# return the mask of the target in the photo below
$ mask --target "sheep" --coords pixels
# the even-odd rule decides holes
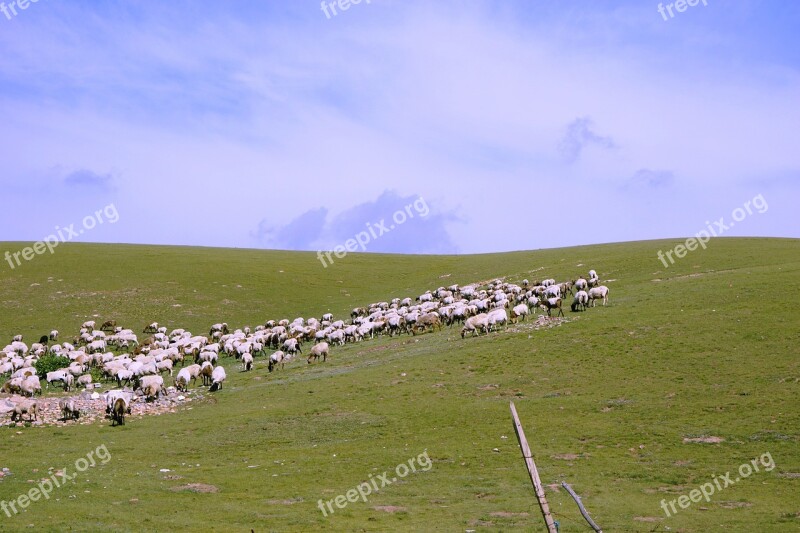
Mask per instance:
[[[165,392],[164,387],[164,382],[162,376],[154,376],[146,376],[141,379],[141,383],[142,395],[149,401],[153,400]]]
[[[38,402],[35,400],[23,400],[16,404],[11,412],[11,421],[14,422],[18,419],[22,422],[22,415],[27,414],[29,415],[29,421],[35,421],[38,417]]]
[[[32,397],[37,393],[41,394],[42,391],[39,378],[35,375],[31,375],[24,378],[20,386],[20,389],[23,395],[27,395]]]
[[[283,369],[285,364],[285,353],[279,350],[270,355],[269,360],[268,367],[268,371],[272,372],[277,365],[277,364],[281,364],[281,368]]]
[[[481,313],[467,318],[461,331],[461,337],[464,338],[467,332],[471,332],[473,336],[477,333],[478,334],[481,329],[488,334],[488,315],[485,313]]]
[[[171,377],[173,374],[173,360],[166,358],[156,363],[156,367],[159,373],[167,371]]]
[[[192,377],[187,368],[182,368],[178,373],[177,377],[174,381],[174,385],[177,390],[184,392],[188,389],[188,385]]]
[[[588,292],[588,297],[590,302],[590,306],[594,307],[596,303],[595,300],[599,299],[603,299],[603,306],[605,306],[607,302],[609,289],[605,285],[595,287],[591,288]]]
[[[112,427],[116,425],[124,425],[125,414],[128,409],[128,404],[126,404],[125,399],[121,397],[117,397],[114,401],[113,405],[111,409],[112,419]]]
[[[333,313],[324,313],[326,314],[322,315],[322,320],[324,323],[327,319],[328,322],[333,322]]]
[[[154,333],[158,331],[159,330],[159,326],[158,322],[153,322],[147,326],[143,329],[143,333]]]
[[[516,323],[521,316],[524,322],[529,313],[529,309],[527,304],[523,303],[517,305],[512,308],[511,317],[511,321]]]
[[[250,353],[246,353],[242,355],[242,361],[243,371],[248,371],[252,370],[253,362],[253,357]]]
[[[95,328],[96,322],[93,320],[89,320],[91,321],[86,321],[82,324],[81,329],[92,330]]]
[[[442,326],[441,320],[438,314],[434,312],[430,312],[423,315],[417,318],[416,322],[412,330],[412,334],[416,334],[417,330],[422,329],[423,333],[429,326],[433,332],[437,327],[441,330]]]
[[[589,300],[588,293],[584,290],[579,290],[575,295],[574,299],[571,305],[571,311],[575,312],[579,310],[579,309],[585,311]]]
[[[21,377],[9,379],[0,389],[0,392],[4,393],[13,394],[20,393],[22,384],[25,379]]]
[[[314,345],[311,349],[307,361],[308,364],[311,364],[312,360],[317,360],[321,355],[323,358],[323,362],[325,362],[329,353],[329,346],[327,342],[322,342]]]
[[[13,335],[12,342],[22,342],[23,336],[24,335],[19,334],[14,336]]]
[[[585,291],[588,287],[588,285],[587,280],[581,277],[577,279],[574,283],[574,288],[578,291]]]
[[[83,386],[84,388],[88,388],[92,383],[93,379],[91,374],[86,374],[79,377],[78,378],[76,382],[76,385]]]
[[[62,419],[65,421],[69,419],[78,419],[80,415],[80,412],[76,406],[75,400],[72,398],[64,398],[59,401],[59,409],[62,414]]]
[[[213,364],[205,360],[201,365],[200,371],[199,375],[202,376],[203,381],[203,385],[209,385],[212,380],[212,375],[214,367]]]
[[[283,350],[287,353],[295,354],[296,352],[302,353],[302,351],[299,340],[295,338],[289,338],[284,341],[283,346]]]
[[[558,316],[564,316],[562,308],[562,302],[561,298],[544,298],[539,304],[542,309],[546,309],[548,316],[551,316],[551,309],[558,309]]]
[[[488,328],[491,329],[496,324],[501,324],[505,325],[508,321],[508,317],[506,312],[504,308],[496,308],[491,311],[487,314],[487,318]]]
[[[116,321],[114,320],[108,320],[104,322],[103,323],[100,328],[101,331],[113,331],[116,326]]]
[[[65,391],[69,391],[74,382],[74,378],[72,374],[71,374],[64,369],[46,373],[47,389],[51,383],[59,381],[63,383]]]
[[[226,373],[224,367],[218,366],[213,370],[212,377],[212,383],[210,388],[210,392],[214,392],[222,389],[222,384],[226,378]]]

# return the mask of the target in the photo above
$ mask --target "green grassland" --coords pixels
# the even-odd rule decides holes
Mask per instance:
[[[800,312],[800,240],[719,238],[665,269],[655,255],[680,241],[655,241],[471,256],[415,256],[351,254],[324,269],[313,253],[153,246],[65,244],[14,269],[0,263],[0,343],[21,332],[29,343],[55,327],[67,338],[88,318],[112,319],[137,331],[152,321],[205,334],[214,322],[254,326],[272,318],[319,317],[327,311],[344,318],[354,306],[422,293],[425,289],[503,277],[510,281],[551,277],[561,280],[595,269],[610,288],[610,305],[567,315],[569,323],[536,332],[529,323],[478,338],[460,339],[458,327],[421,335],[378,339],[333,349],[328,362],[308,366],[301,357],[283,371],[268,374],[263,356],[252,373],[241,373],[233,359],[223,359],[229,375],[223,390],[173,414],[129,418],[123,428],[104,423],[58,427],[0,427],[0,464],[15,474],[0,481],[0,500],[11,500],[26,492],[51,469],[67,467],[103,443],[113,457],[12,518],[0,513],[0,530],[153,531],[386,531],[545,530],[512,428],[508,402],[515,401],[545,485],[569,481],[604,531],[798,531],[800,527]],[[426,451],[433,465],[325,517],[316,505]],[[777,466],[770,472],[760,471],[667,518],[660,507],[661,499],[673,499],[768,452]],[[548,500],[562,531],[591,531],[564,490],[547,489]],[[174,490],[190,483],[213,485],[217,493]],[[684,443],[685,438],[715,436],[721,443]],[[28,243],[0,243],[0,252],[18,250]]]

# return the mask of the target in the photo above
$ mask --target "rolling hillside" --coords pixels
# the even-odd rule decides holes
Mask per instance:
[[[102,424],[55,427],[0,427],[0,465],[14,474],[0,480],[0,500],[9,501],[30,490],[41,479],[104,444],[112,457],[12,517],[0,512],[0,530],[160,531],[177,530],[307,531],[311,530],[386,531],[545,530],[510,422],[509,400],[516,403],[561,531],[590,531],[570,498],[556,484],[569,481],[604,531],[797,531],[800,526],[800,311],[795,300],[800,284],[800,240],[719,238],[665,269],[655,254],[683,241],[654,241],[471,256],[413,256],[350,254],[324,269],[313,253],[153,246],[68,244],[12,269],[0,264],[0,343],[21,332],[29,343],[55,327],[67,339],[88,318],[112,319],[138,332],[151,321],[205,335],[214,322],[254,326],[272,318],[319,317],[326,311],[345,319],[353,307],[449,285],[495,279],[571,279],[594,268],[610,290],[609,306],[566,315],[567,323],[536,331],[531,321],[479,338],[460,339],[459,327],[416,336],[386,337],[333,349],[327,363],[308,366],[303,358],[270,375],[263,357],[257,359],[255,372],[242,373],[232,358],[223,360],[229,374],[224,390],[173,414],[129,419],[123,428]],[[667,518],[660,505],[739,467],[767,453],[775,468],[756,472]],[[425,453],[432,464],[326,516],[317,505]],[[19,250],[28,243],[0,243],[0,252]]]

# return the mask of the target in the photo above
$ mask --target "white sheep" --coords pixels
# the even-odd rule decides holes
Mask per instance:
[[[480,330],[488,333],[489,324],[488,323],[488,315],[485,313],[481,313],[467,318],[462,329],[461,334],[463,339],[468,331],[473,334],[471,335],[479,334]]]
[[[573,301],[571,305],[571,310],[574,312],[581,310],[585,311],[588,303],[589,299],[588,293],[584,290],[580,290],[576,292],[576,293]]]
[[[590,302],[590,306],[594,307],[597,299],[603,299],[603,306],[607,304],[609,290],[607,286],[602,285],[595,287],[591,288],[588,292],[588,297]]]
[[[246,353],[242,355],[242,363],[243,369],[244,371],[248,371],[252,370],[253,362],[253,357],[250,353]]]
[[[524,322],[529,313],[529,309],[527,304],[523,303],[517,305],[512,308],[511,315],[511,322],[517,322],[520,316]]]
[[[316,344],[311,348],[307,361],[309,365],[313,360],[317,360],[321,355],[323,358],[323,362],[325,362],[329,353],[329,346],[327,342],[323,342]]]
[[[64,398],[59,401],[59,409],[62,414],[63,421],[70,419],[78,419],[80,415],[80,412],[76,406],[75,400],[72,398]]]
[[[212,377],[212,383],[210,388],[210,392],[214,392],[222,389],[222,384],[226,378],[226,373],[224,367],[218,366],[213,370]]]

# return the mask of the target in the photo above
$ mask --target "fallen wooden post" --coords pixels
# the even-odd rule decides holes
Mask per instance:
[[[586,520],[593,529],[598,533],[602,533],[601,529],[592,519],[589,515],[582,503],[580,498],[566,482],[562,482],[561,484],[573,498],[578,506],[581,513]]]
[[[534,487],[537,498],[543,517],[548,528],[549,533],[558,533],[550,511],[536,466],[533,460],[531,451],[526,438],[513,402],[510,402],[510,408],[514,424],[514,427],[529,474]]]

